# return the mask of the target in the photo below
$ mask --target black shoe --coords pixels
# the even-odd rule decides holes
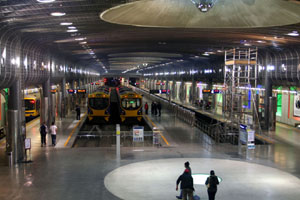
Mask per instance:
[[[178,199],[182,199],[182,197],[178,196],[175,197]]]

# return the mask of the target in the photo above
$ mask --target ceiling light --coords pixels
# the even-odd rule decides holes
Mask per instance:
[[[50,3],[56,1],[54,0],[37,0],[37,2],[44,3]]]
[[[68,26],[74,24],[71,22],[61,22],[60,25],[64,26]]]
[[[297,31],[293,31],[287,34],[289,36],[299,36],[299,33]]]
[[[207,56],[211,55],[207,52],[206,52],[201,55]]]
[[[70,29],[72,30],[67,30],[67,32],[77,32],[79,30],[75,29]]]
[[[244,46],[253,46],[249,43],[245,43]]]
[[[88,43],[85,41],[83,42],[78,43],[82,45]]]
[[[76,41],[81,41],[87,39],[85,38],[75,38]]]
[[[261,43],[266,43],[266,41],[259,40],[256,42]]]
[[[53,16],[57,16],[57,17],[66,15],[66,13],[58,12],[54,12],[50,14]]]
[[[74,26],[69,26],[68,29],[76,29],[76,27]]]

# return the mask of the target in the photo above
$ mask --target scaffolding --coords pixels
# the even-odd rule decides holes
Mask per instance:
[[[257,87],[257,48],[240,48],[238,49],[232,49],[225,52],[225,62],[224,83],[225,91],[224,89],[223,108],[223,116],[226,121],[225,126],[223,129],[224,137],[230,137],[233,141],[230,142],[235,143],[238,137],[239,125],[242,124],[246,124],[253,127],[256,123],[257,109],[256,96],[254,90],[250,90]]]

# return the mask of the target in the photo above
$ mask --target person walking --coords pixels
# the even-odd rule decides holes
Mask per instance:
[[[190,167],[190,163],[188,161],[184,163],[185,170],[186,169],[190,170],[189,171],[189,173],[192,177],[192,171]],[[181,189],[180,194],[181,195],[175,197],[178,199],[182,199],[182,191]]]
[[[154,115],[157,115],[157,102],[154,102]]]
[[[161,109],[162,107],[160,102],[157,103],[158,115],[161,116]]]
[[[219,183],[218,178],[215,174],[214,170],[212,170],[210,171],[210,175],[207,179],[205,183],[205,184],[207,187],[207,189],[209,200],[215,200],[215,196],[217,191],[217,186]]]
[[[77,104],[76,109],[76,120],[80,120],[80,108]]]
[[[47,124],[46,126],[45,122],[43,122],[40,128],[41,142],[41,146],[42,148],[44,144],[46,147],[46,135],[48,131]]]
[[[152,102],[151,107],[151,114],[153,115],[154,114],[154,110],[155,104],[156,103]]]
[[[182,194],[183,200],[188,200],[186,199],[193,200],[193,190],[194,192],[193,179],[191,175],[190,176],[190,171],[189,169],[185,169],[184,173],[181,175],[179,177],[176,182],[176,191],[178,191],[178,185],[180,182],[180,189],[182,190]]]
[[[57,127],[53,121],[52,124],[50,127],[51,136],[52,140],[52,146],[55,146],[56,145],[56,141]]]
[[[148,115],[148,103],[146,102],[144,107],[145,109],[145,114]]]

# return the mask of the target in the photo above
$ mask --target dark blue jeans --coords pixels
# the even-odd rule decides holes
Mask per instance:
[[[56,145],[56,135],[51,135],[52,139],[52,145]]]

